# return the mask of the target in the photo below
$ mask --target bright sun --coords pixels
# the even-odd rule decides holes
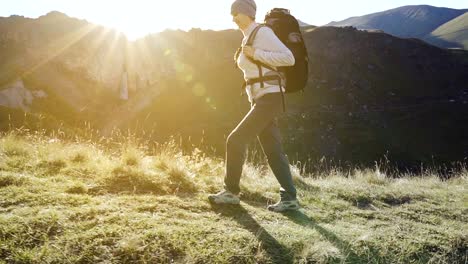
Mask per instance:
[[[73,8],[71,15],[76,15],[76,17],[83,17],[92,23],[115,29],[125,34],[130,39],[134,39],[143,37],[148,34],[162,31],[167,28],[175,28],[174,23],[184,18],[174,14],[179,13],[172,1],[150,1],[136,0],[94,1],[91,9],[87,0],[84,0],[84,4],[80,6],[74,3],[70,4],[66,8]]]
[[[146,25],[143,23],[141,23],[137,20],[133,20],[128,22],[120,24],[121,25],[117,24],[115,26],[116,30],[117,30],[123,33],[131,40],[135,40],[135,39],[143,37],[148,34],[162,31],[166,28],[168,28],[168,26],[161,23],[162,24],[157,24],[153,23],[150,25]]]
[[[134,5],[117,5],[113,11],[109,13],[105,12],[102,16],[106,20],[103,24],[111,27],[125,34],[130,39],[134,39],[142,37],[148,34],[163,31],[164,29],[172,27],[172,25],[174,18],[170,19],[170,16],[158,10],[157,4],[153,3],[158,1],[152,2],[145,2],[144,6],[136,4]],[[171,6],[170,1],[164,5],[166,6],[171,10]],[[162,9],[160,5],[158,9]]]
[[[80,10],[75,10],[76,12],[85,13],[85,17],[91,22],[115,29],[123,33],[130,39],[134,39],[143,37],[148,34],[160,32],[166,29],[177,29],[188,30],[191,28],[200,28],[223,29],[233,27],[229,13],[229,9],[230,1],[209,0],[187,1],[180,1],[176,0],[162,1],[126,0],[124,1],[94,1],[93,8],[87,8],[83,6]],[[206,9],[209,5],[210,10]]]

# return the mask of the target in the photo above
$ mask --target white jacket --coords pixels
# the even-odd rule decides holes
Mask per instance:
[[[293,53],[280,41],[271,28],[267,27],[263,27],[259,29],[252,45],[255,50],[254,59],[273,67],[274,68],[280,66],[290,66],[294,65],[295,61]],[[251,84],[246,87],[246,92],[251,102],[268,93],[280,92],[280,88],[277,81],[272,81],[270,82],[264,82],[264,88],[260,88],[260,83]],[[257,65],[252,62],[242,53],[241,53],[237,60],[237,64],[244,74],[244,79],[246,80],[259,77],[259,71]],[[254,22],[243,32],[244,36],[242,43],[243,47],[246,43],[252,31],[259,25]],[[274,75],[275,73],[266,68],[262,67],[263,76]]]

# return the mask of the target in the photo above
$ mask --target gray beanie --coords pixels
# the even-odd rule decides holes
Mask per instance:
[[[254,19],[255,19],[256,13],[256,4],[254,0],[237,0],[235,1],[234,1],[231,7],[231,14],[233,15],[239,13],[245,14],[246,15]]]

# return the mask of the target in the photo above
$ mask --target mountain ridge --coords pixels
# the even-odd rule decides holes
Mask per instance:
[[[454,43],[458,43],[461,44],[463,48],[468,50],[468,12],[467,12],[440,26],[432,32],[428,38],[435,37],[432,39],[440,39]]]
[[[419,38],[441,47],[465,47],[458,42],[451,42],[441,39],[438,41],[437,37],[431,36],[432,32],[444,24],[466,13],[468,9],[455,9],[443,7],[436,7],[428,5],[410,5],[360,16],[351,17],[341,21],[328,23],[327,26],[353,26],[359,29],[367,30],[370,29],[378,29],[390,34],[400,37],[407,38]],[[462,39],[468,39],[468,35],[464,35]],[[463,26],[468,27],[468,25]]]
[[[49,96],[34,101],[31,107],[32,113],[49,114],[68,123],[89,122],[98,130],[111,131],[115,128],[137,127],[143,131],[158,131],[155,141],[178,133],[191,138],[209,138],[211,144],[222,153],[226,135],[242,117],[248,106],[247,99],[239,97],[243,74],[234,66],[232,57],[242,38],[239,30],[218,31],[194,29],[187,32],[178,30],[161,32],[136,41],[129,41],[115,32],[85,23],[78,24],[65,18],[55,28],[56,23],[43,24],[33,20],[21,38],[12,37],[0,30],[1,86],[20,77],[29,90],[42,90]],[[303,32],[309,56],[309,81],[304,94],[287,96],[286,101],[287,112],[278,124],[289,137],[285,139],[285,148],[290,153],[300,153],[301,157],[319,158],[324,156],[353,163],[372,163],[384,155],[398,162],[403,169],[422,162],[431,162],[434,156],[439,163],[462,159],[468,155],[468,147],[465,106],[468,102],[467,80],[468,56],[467,52],[442,49],[416,39],[402,39],[385,33],[360,31],[353,28],[311,27]],[[123,79],[127,80],[129,100],[118,98]],[[435,116],[444,121],[439,124],[432,121]],[[8,112],[0,116],[7,120]]]

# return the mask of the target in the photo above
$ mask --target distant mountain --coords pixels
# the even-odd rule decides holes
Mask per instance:
[[[306,27],[311,25],[309,24],[308,24],[298,19],[299,26],[302,27]]]
[[[367,30],[372,29],[382,30],[387,33],[400,37],[409,38],[419,38],[433,43],[437,40],[433,35],[431,38],[431,33],[439,27],[456,18],[466,13],[468,9],[454,9],[430,6],[428,5],[413,5],[409,6],[405,6],[385,11],[357,17],[353,17],[337,22],[331,22],[326,26],[336,26],[340,27],[349,26]],[[440,46],[444,47],[457,46],[449,41],[443,39],[437,42]],[[466,20],[462,20],[457,22],[457,27],[467,27]],[[456,44],[460,42],[460,38],[457,38]],[[462,38],[462,42],[467,39]]]
[[[311,25],[304,22],[298,19],[299,24],[300,28],[303,33],[303,34],[312,30],[316,28],[318,26]]]
[[[347,19],[339,22],[331,22],[326,26],[353,26],[359,29],[380,29],[390,34],[402,37],[421,37],[425,36],[445,23],[465,13],[468,9],[461,10],[446,8],[442,8],[426,5],[413,5],[411,6],[405,6],[385,11]]]
[[[458,43],[462,45],[464,49],[468,49],[468,12],[464,13],[466,14],[461,15],[437,28],[437,29],[431,32],[430,36],[426,37],[431,43],[437,44],[437,40],[441,40],[453,43]]]

